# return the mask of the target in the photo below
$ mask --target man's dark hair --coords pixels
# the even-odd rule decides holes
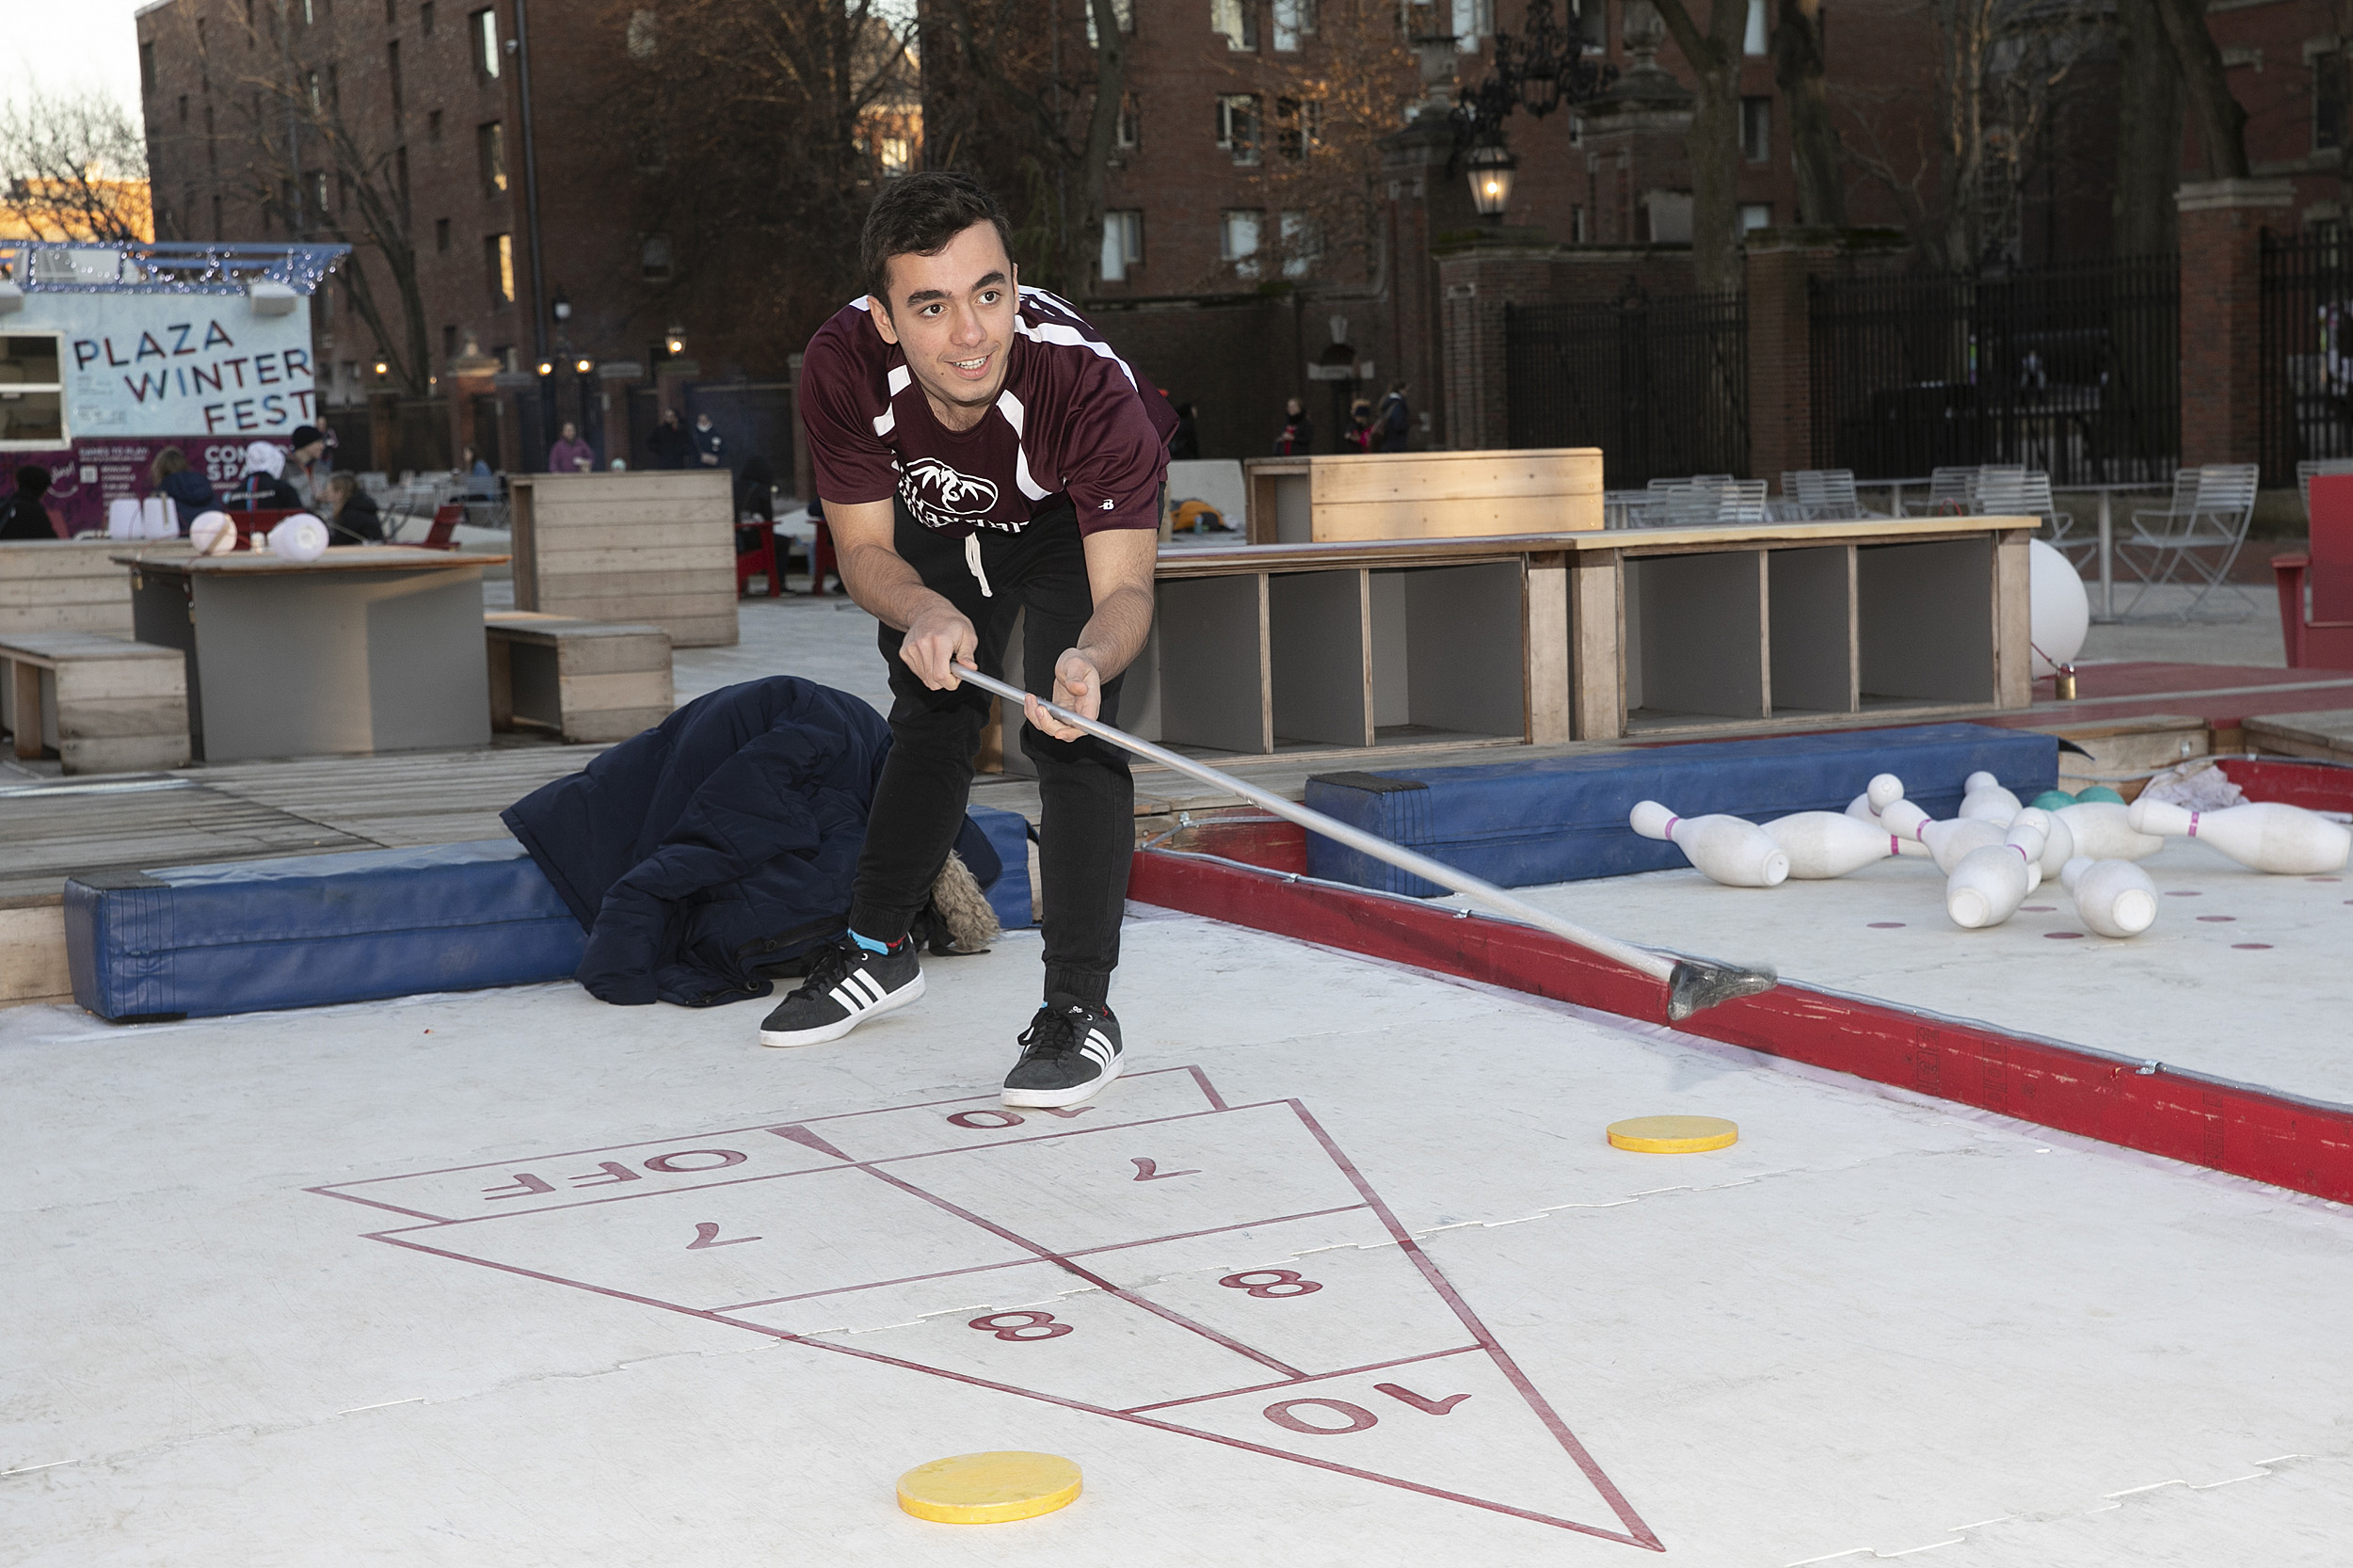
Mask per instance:
[[[888,259],[899,254],[935,255],[957,235],[980,221],[992,222],[1010,258],[1010,230],[1000,209],[986,188],[968,175],[947,171],[924,171],[890,181],[869,213],[861,238],[861,264],[869,293],[890,308],[888,268]]]
[[[17,493],[32,499],[46,493],[52,487],[53,477],[48,468],[36,464],[27,464],[17,467],[14,475]]]

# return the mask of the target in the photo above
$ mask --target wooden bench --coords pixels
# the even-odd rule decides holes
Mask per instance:
[[[530,728],[553,730],[568,744],[623,740],[664,720],[674,707],[670,637],[657,625],[604,623],[542,613],[493,612],[486,616],[491,725],[496,731]]]
[[[180,650],[89,632],[17,632],[0,637],[0,722],[13,731],[18,758],[37,758],[54,750],[67,774],[159,770],[187,766],[191,757],[184,656]]]
[[[607,473],[513,475],[510,482],[514,601],[517,608],[613,624],[653,624],[667,632],[674,647],[734,646],[739,636],[733,491],[728,472],[721,470]]]
[[[190,548],[181,541],[125,541],[87,535],[75,540],[0,541],[0,635],[72,631],[104,633],[128,639],[133,633],[131,572],[112,560],[113,554],[135,550],[187,553]]]

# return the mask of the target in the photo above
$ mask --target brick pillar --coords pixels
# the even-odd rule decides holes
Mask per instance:
[[[1509,446],[1505,307],[1548,302],[1552,294],[1552,265],[1557,249],[1544,233],[1535,230],[1496,229],[1477,232],[1436,250],[1442,307],[1441,328],[1445,446],[1456,450],[1489,450]]]
[[[1777,484],[1782,472],[1813,467],[1809,280],[1818,271],[1826,270],[1833,253],[1803,230],[1778,230],[1751,234],[1745,255],[1748,339],[1747,417],[1750,475]]]
[[[2181,452],[2184,465],[2258,462],[2260,456],[2260,330],[2259,239],[2265,218],[2291,212],[2296,198],[2291,181],[2249,179],[2186,183],[2179,189]]]

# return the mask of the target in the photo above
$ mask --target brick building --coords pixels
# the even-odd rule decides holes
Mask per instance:
[[[367,322],[347,277],[312,302],[328,418],[359,467],[444,467],[469,443],[504,468],[535,466],[563,421],[577,423],[602,456],[644,462],[646,431],[659,405],[708,409],[735,435],[738,451],[772,449],[789,473],[790,403],[782,355],[739,360],[725,315],[669,296],[676,261],[667,234],[641,231],[635,195],[662,172],[637,167],[641,155],[610,121],[610,85],[638,43],[611,14],[502,0],[158,0],[136,16],[152,187],[165,237],[268,239],[355,227],[371,194],[395,210],[413,253],[424,364],[409,373],[401,291],[383,257],[361,243],[353,258],[381,312],[382,336]]]

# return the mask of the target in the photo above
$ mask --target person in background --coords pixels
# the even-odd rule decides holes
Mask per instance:
[[[648,444],[652,456],[652,468],[671,470],[684,469],[691,443],[675,409],[664,408],[656,425],[648,436]]]
[[[322,488],[312,479],[312,466],[320,461],[331,444],[328,437],[316,426],[305,424],[296,427],[293,433],[286,464],[280,474],[298,498],[297,505],[312,507],[323,495]]]
[[[195,517],[220,504],[209,482],[201,472],[190,466],[181,447],[166,446],[157,453],[150,468],[151,491],[168,496],[175,504],[179,532],[184,537]]]
[[[288,458],[287,450],[268,441],[256,440],[246,448],[243,477],[222,499],[225,505],[243,510],[304,510],[303,499],[282,476]]]
[[[488,500],[496,494],[496,475],[489,464],[470,445],[463,448],[460,472],[465,480],[468,497],[472,500]]]
[[[1273,446],[1275,456],[1305,456],[1311,453],[1314,430],[1312,422],[1305,412],[1301,399],[1294,397],[1287,401],[1284,425]]]
[[[1374,417],[1374,439],[1369,450],[1382,452],[1402,452],[1407,450],[1410,438],[1410,409],[1405,396],[1406,382],[1399,380],[1391,383]]]
[[[1374,426],[1372,407],[1368,400],[1359,397],[1352,404],[1350,426],[1343,432],[1342,439],[1349,448],[1358,452],[1373,452],[1376,434]]]
[[[0,504],[0,540],[54,540],[61,536],[40,499],[49,488],[53,478],[47,468],[28,463],[14,470],[15,491]]]
[[[331,544],[375,544],[383,542],[383,525],[376,501],[360,486],[357,476],[349,471],[337,471],[327,479],[323,520],[328,524]]]
[[[561,427],[560,439],[551,447],[549,454],[549,472],[552,473],[592,472],[597,465],[592,446],[580,439],[574,423],[567,422]]]
[[[714,428],[709,414],[705,412],[697,414],[691,435],[692,445],[696,460],[696,466],[708,469],[725,466],[723,436]]]
[[[1194,405],[1189,402],[1176,406],[1177,423],[1167,443],[1170,460],[1198,460],[1200,454]]]

